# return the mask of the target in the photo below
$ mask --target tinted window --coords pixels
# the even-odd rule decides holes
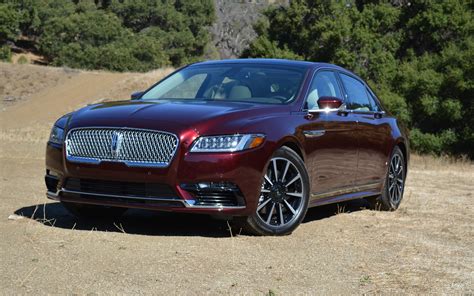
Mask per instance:
[[[370,102],[372,106],[373,111],[381,111],[380,107],[379,106],[375,97],[371,91],[367,89],[367,92],[369,95]]]
[[[189,77],[189,78],[185,80],[181,83],[179,88],[174,88],[169,91],[163,95],[163,97],[172,98],[176,98],[191,99],[196,98],[197,92],[207,76],[206,74],[199,73]]]
[[[238,101],[273,104],[285,104],[294,100],[298,92],[306,72],[306,68],[274,65],[228,64],[222,64],[220,65],[199,65],[187,67],[181,70],[162,81],[143,95],[141,99],[170,100],[181,100],[185,99],[204,100],[217,100]]]
[[[307,108],[311,110],[320,109],[317,102],[319,98],[323,96],[327,96],[336,97],[342,99],[341,93],[337,81],[335,73],[330,71],[322,71],[317,73],[313,80],[309,90],[307,101]]]
[[[359,81],[347,75],[341,74],[340,76],[347,94],[347,101],[346,103],[347,109],[359,111],[373,111],[369,99],[368,95],[366,91],[365,85]]]

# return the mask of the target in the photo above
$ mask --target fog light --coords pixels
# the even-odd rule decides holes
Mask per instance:
[[[57,173],[51,170],[46,170],[46,174],[49,176],[51,176],[59,179],[60,177],[61,176]]]
[[[45,181],[46,186],[48,191],[54,193],[55,193],[58,191],[58,187],[60,178],[60,175],[59,174],[55,172],[50,170],[46,170]]]
[[[234,183],[222,181],[223,182],[202,182],[191,184],[182,184],[181,187],[182,188],[189,191],[196,191],[194,190],[201,191],[233,191],[238,190],[238,188]]]
[[[217,207],[228,206],[242,206],[245,204],[243,196],[237,185],[231,182],[223,181],[218,182],[204,182],[181,184],[180,187],[185,190],[193,196],[194,200],[190,201],[188,199],[188,204],[199,206],[213,206]]]

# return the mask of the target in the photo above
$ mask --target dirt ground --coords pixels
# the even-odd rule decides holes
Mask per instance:
[[[0,294],[165,294],[314,294],[443,294],[474,295],[474,289],[474,165],[469,162],[453,162],[447,159],[414,156],[410,167],[404,201],[397,212],[380,212],[363,209],[366,205],[362,200],[342,204],[310,209],[304,222],[292,235],[284,237],[254,237],[230,233],[226,222],[213,220],[205,216],[179,215],[137,210],[131,210],[119,221],[80,221],[69,215],[60,204],[46,199],[44,181],[44,150],[50,126],[58,116],[90,102],[112,98],[127,98],[130,92],[142,89],[167,73],[170,69],[143,74],[90,72],[20,65],[0,64],[0,99],[21,96],[16,102],[9,99],[0,108]]]

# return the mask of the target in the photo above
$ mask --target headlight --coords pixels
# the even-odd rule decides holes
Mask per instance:
[[[64,139],[64,131],[63,129],[56,126],[53,126],[53,127],[50,134],[49,142],[57,144],[62,144]]]
[[[261,134],[237,134],[233,135],[209,136],[200,137],[195,141],[190,151],[193,152],[230,152],[241,151],[247,149],[254,148],[260,146],[264,142],[265,136]]]

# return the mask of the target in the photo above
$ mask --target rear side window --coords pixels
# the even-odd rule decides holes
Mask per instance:
[[[347,75],[341,73],[340,76],[346,91],[346,103],[347,109],[351,110],[360,111],[374,111],[370,103],[368,95],[364,84],[357,80]]]
[[[367,92],[369,95],[370,102],[373,108],[373,111],[380,112],[378,111],[382,111],[381,110],[378,103],[377,104],[377,100],[371,91],[367,89]]]

